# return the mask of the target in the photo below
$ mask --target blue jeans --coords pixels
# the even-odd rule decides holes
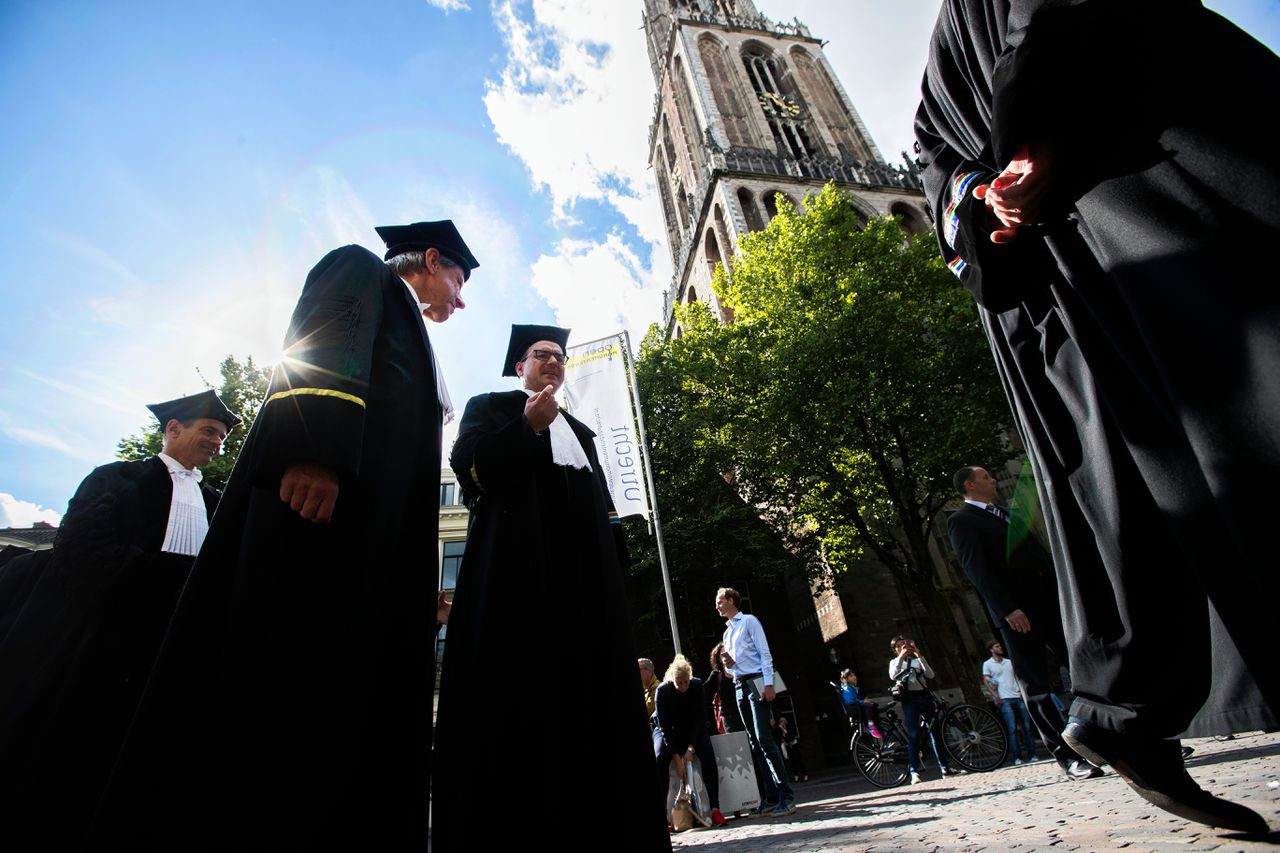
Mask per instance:
[[[795,798],[783,757],[770,728],[771,705],[763,701],[751,681],[738,681],[735,686],[740,713],[747,731],[752,750],[760,767],[764,770],[763,777],[765,799],[766,803],[792,802]]]
[[[1031,760],[1035,753],[1032,722],[1026,703],[1021,697],[1015,698],[1004,698],[999,706],[1009,738],[1010,752],[1015,759],[1020,756],[1027,760]],[[1018,735],[1015,720],[1020,721],[1023,733],[1020,740]]]
[[[920,721],[922,717],[927,719],[932,717],[934,706],[932,699],[925,691],[908,692],[901,702],[907,738],[909,771],[913,773],[920,773],[919,739],[920,731]],[[938,761],[940,769],[948,770],[946,754],[939,746],[935,732],[935,726],[930,726],[929,733],[931,746]]]

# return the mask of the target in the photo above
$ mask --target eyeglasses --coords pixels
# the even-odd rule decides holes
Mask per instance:
[[[540,349],[535,349],[526,354],[526,359],[532,358],[542,362],[548,362],[553,360],[560,365],[566,364],[568,360],[568,356],[564,353]]]

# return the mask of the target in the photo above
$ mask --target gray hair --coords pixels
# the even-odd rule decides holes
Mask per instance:
[[[391,258],[387,263],[396,274],[402,277],[426,270],[426,250],[404,252]],[[441,266],[447,269],[461,266],[447,255],[440,253],[438,259]]]

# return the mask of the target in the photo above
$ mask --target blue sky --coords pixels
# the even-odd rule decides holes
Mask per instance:
[[[453,217],[481,263],[464,292],[469,307],[431,332],[455,402],[507,384],[497,370],[511,322],[560,322],[584,340],[628,328],[636,339],[658,315],[672,272],[646,155],[653,91],[637,0],[419,0],[212,2],[5,0],[0,15],[0,282],[7,333],[0,337],[0,527],[57,519],[80,479],[150,418],[143,404],[199,391],[227,353],[272,363],[306,272],[329,248],[352,242],[379,249],[373,225]],[[799,18],[828,43],[827,54],[883,153],[892,160],[908,143],[935,0],[756,0],[761,11],[777,19]],[[1280,42],[1280,4],[1274,0],[1223,0],[1211,4],[1275,49]]]

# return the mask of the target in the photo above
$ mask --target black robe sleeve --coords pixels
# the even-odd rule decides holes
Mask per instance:
[[[139,463],[113,463],[96,468],[84,479],[71,499],[58,531],[50,564],[51,574],[68,594],[81,599],[91,599],[126,580],[151,553],[143,539],[144,520],[139,517],[144,508],[137,477]]]
[[[999,314],[1020,302],[1028,282],[1052,266],[1052,259],[1038,240],[1024,239],[1000,246],[989,241],[995,222],[972,189],[993,179],[1024,145],[1041,158],[1051,158],[1052,196],[1042,212],[1042,223],[1063,223],[1073,201],[1103,178],[1131,171],[1160,157],[1155,105],[1162,88],[1149,78],[1157,63],[1142,60],[1155,45],[1166,51],[1179,32],[1194,31],[1186,22],[1187,13],[1204,10],[1193,0],[1157,4],[1150,0],[950,0],[943,5],[933,37],[916,124],[919,163],[943,258],[982,307]]]
[[[477,395],[468,402],[459,426],[459,433],[450,456],[450,464],[458,478],[469,506],[480,496],[486,494],[500,495],[524,488],[536,462],[549,452],[548,438],[533,431],[524,415],[524,403],[527,398],[521,391]]]
[[[240,460],[254,483],[269,488],[277,485],[286,467],[296,463],[316,463],[334,470],[343,481],[353,479],[359,472],[375,342],[383,315],[383,285],[390,272],[376,256],[359,246],[347,246],[331,252],[311,270],[291,319],[282,359],[273,374],[266,399],[253,427],[252,452]]]

